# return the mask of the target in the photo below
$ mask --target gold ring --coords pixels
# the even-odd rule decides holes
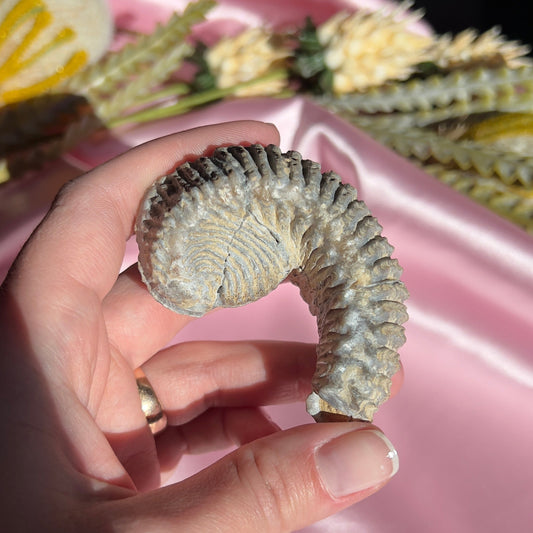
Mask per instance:
[[[139,368],[135,370],[135,375],[139,394],[141,402],[141,408],[145,416],[152,434],[156,435],[165,429],[167,425],[167,417],[149,381],[143,371]]]

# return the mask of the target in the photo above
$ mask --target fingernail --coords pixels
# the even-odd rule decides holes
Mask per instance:
[[[392,477],[398,471],[399,465],[398,455],[392,444],[384,434],[374,429],[360,429],[340,436],[328,442],[319,448],[316,454],[316,465],[324,486],[332,497],[339,498],[379,485]]]

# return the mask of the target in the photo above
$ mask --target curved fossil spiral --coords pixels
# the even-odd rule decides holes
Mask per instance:
[[[351,186],[343,183],[335,172],[322,173],[319,163],[303,159],[297,151],[282,153],[277,146],[252,145],[248,147],[236,146],[216,149],[213,155],[180,166],[172,174],[160,178],[146,193],[136,223],[140,272],[149,290],[160,303],[179,313],[199,316],[216,307],[234,307],[262,298],[286,278],[297,285],[312,314],[316,316],[319,336],[316,371],[312,383],[313,391],[307,400],[307,409],[318,421],[350,418],[370,421],[379,405],[389,397],[391,377],[399,369],[398,350],[405,340],[402,324],[408,319],[404,303],[408,292],[400,280],[401,266],[391,256],[393,248],[381,234],[381,227]]]

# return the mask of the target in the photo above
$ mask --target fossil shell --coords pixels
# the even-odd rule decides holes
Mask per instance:
[[[349,419],[372,420],[376,408],[389,397],[391,377],[399,368],[397,349],[405,342],[402,324],[408,318],[403,302],[407,297],[406,288],[400,280],[401,268],[396,260],[390,258],[393,248],[381,234],[381,227],[351,186],[343,183],[335,172],[322,173],[318,163],[303,159],[297,151],[282,153],[277,146],[252,145],[248,147],[236,146],[216,149],[213,155],[180,166],[172,174],[160,178],[146,193],[136,223],[140,273],[150,292],[159,302],[178,313],[199,316],[214,308],[239,306],[261,298],[287,279],[299,286],[302,297],[317,318],[318,331],[317,364],[306,409],[318,420]]]

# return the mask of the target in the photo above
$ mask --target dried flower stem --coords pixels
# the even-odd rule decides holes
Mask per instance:
[[[150,68],[142,71],[139,75],[131,80],[109,97],[92,99],[96,114],[107,125],[114,119],[118,117],[127,109],[137,103],[138,99],[148,96],[151,90],[167,79],[169,75],[180,66],[185,57],[192,52],[192,48],[186,43],[180,43],[167,53],[163,54],[159,60]]]
[[[135,103],[137,107],[137,105],[140,107],[146,105],[154,105],[155,103],[159,103],[168,98],[175,96],[181,96],[186,94],[190,92],[190,85],[186,83],[173,83],[173,84],[166,86],[159,90],[153,92],[137,99]]]
[[[238,90],[268,81],[271,81],[285,78],[287,74],[286,70],[280,69],[271,72],[264,76],[243,82],[227,88],[220,88],[212,89],[190,95],[180,99],[176,104],[159,107],[154,107],[136,112],[126,116],[115,119],[109,122],[108,126],[112,128],[129,123],[140,123],[179,115],[199,106],[215,101],[228,96],[234,95]]]

